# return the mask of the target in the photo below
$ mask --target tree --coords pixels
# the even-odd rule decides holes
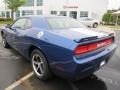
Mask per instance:
[[[103,22],[104,20],[105,24],[111,24],[113,22],[113,18],[112,11],[109,11],[108,9],[107,13],[104,14],[102,20]]]
[[[25,0],[5,0],[5,2],[7,6],[7,8],[11,10],[11,18],[15,17],[14,16],[14,12],[16,12],[20,6],[22,6],[25,2]]]

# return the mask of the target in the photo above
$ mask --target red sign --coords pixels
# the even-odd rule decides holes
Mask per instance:
[[[69,8],[78,8],[78,6],[77,5],[71,6],[64,5],[63,8],[66,8],[64,9]]]

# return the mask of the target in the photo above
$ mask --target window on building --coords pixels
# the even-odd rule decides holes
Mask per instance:
[[[34,0],[26,0],[26,4],[25,2],[24,6],[34,6]]]
[[[38,10],[36,11],[37,15],[42,15],[42,10]]]
[[[65,11],[60,11],[60,16],[67,16],[67,12]]]
[[[77,19],[77,11],[70,11],[69,16],[72,18]]]
[[[43,0],[37,0],[37,6],[43,6]]]
[[[16,18],[17,20],[20,16],[20,11],[16,11]]]
[[[6,13],[6,18],[10,18],[10,12],[8,10]]]
[[[80,17],[88,17],[88,11],[81,11],[80,13]]]
[[[5,12],[3,10],[1,13],[2,18],[3,17],[5,17]]]
[[[57,11],[51,11],[51,15],[57,15]]]
[[[29,15],[34,15],[34,11],[32,10],[23,10],[22,12],[22,16]]]

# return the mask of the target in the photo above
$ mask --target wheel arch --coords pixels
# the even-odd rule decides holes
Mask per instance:
[[[31,55],[32,51],[36,49],[40,51],[43,55],[45,58],[46,59],[44,63],[46,62],[47,67],[46,65],[47,69],[46,73],[48,73],[42,78],[40,78],[36,73],[35,75],[39,78],[43,80],[48,80],[52,78],[52,74],[53,76],[52,70],[50,66],[49,62],[45,54],[41,48],[34,45],[32,45],[31,47],[30,45],[29,52],[29,57]],[[32,64],[32,66],[33,66],[33,65]],[[35,71],[34,70],[34,72],[35,72]]]
[[[98,22],[95,22],[93,23],[98,25]]]
[[[1,36],[3,36],[4,32],[2,30],[1,32]]]
[[[98,22],[94,22],[93,24],[93,28],[97,28],[95,26],[95,23],[98,27],[99,23]]]
[[[46,58],[47,58],[45,54],[41,48],[34,45],[33,45],[29,47],[28,52],[28,56],[31,57],[31,54],[33,50],[38,49],[45,57]]]

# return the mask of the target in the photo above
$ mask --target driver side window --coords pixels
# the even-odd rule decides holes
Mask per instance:
[[[20,29],[24,29],[26,21],[26,19],[24,18],[20,18],[22,19],[18,19],[12,26],[12,28]]]

